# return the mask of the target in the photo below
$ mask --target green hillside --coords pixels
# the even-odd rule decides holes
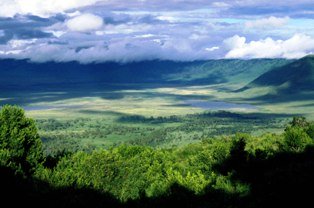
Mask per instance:
[[[223,59],[219,60],[210,60],[198,65],[186,65],[189,67],[184,67],[184,69],[178,73],[169,74],[165,76],[168,79],[173,80],[190,82],[192,81],[204,84],[231,83],[229,84],[240,84],[242,85],[250,82],[258,77],[263,74],[275,68],[281,67],[292,62],[291,60],[279,59],[253,59],[249,60],[231,59]]]
[[[272,86],[282,93],[287,92],[291,93],[295,93],[307,91],[311,92],[314,91],[314,56],[307,56],[301,59],[300,59],[288,64],[274,69],[267,72],[260,76],[249,84],[243,89],[265,86]]]

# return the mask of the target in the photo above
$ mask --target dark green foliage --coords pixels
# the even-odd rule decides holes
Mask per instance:
[[[313,122],[311,123],[310,123],[306,131],[310,138],[312,138],[314,141],[314,122]]]
[[[24,111],[16,107],[4,106],[0,112],[1,130],[1,154],[0,175],[1,191],[5,193],[2,203],[11,202],[12,207],[16,205],[16,199],[22,200],[25,206],[66,207],[214,207],[248,207],[295,206],[302,206],[311,200],[311,192],[307,191],[314,186],[313,176],[314,172],[314,154],[313,141],[310,137],[312,124],[304,125],[305,120],[295,125],[288,126],[283,135],[267,134],[257,137],[246,134],[237,134],[232,137],[222,137],[214,139],[208,139],[196,143],[169,149],[155,149],[151,147],[122,145],[105,150],[97,150],[90,152],[63,152],[47,157],[44,166],[40,165],[42,160],[41,143],[34,122],[24,116]]]
[[[245,150],[246,144],[246,138],[250,136],[243,134],[237,134],[233,141],[232,142],[230,153],[231,162],[232,162],[235,167],[241,166],[243,164],[247,161],[248,154]]]
[[[13,106],[3,106],[0,112],[0,160],[1,166],[9,167],[13,169],[18,173],[28,175],[32,174],[43,160],[42,145],[39,135],[38,135],[34,120],[25,117],[23,109]]]
[[[176,183],[172,184],[168,189],[167,193],[151,197],[146,197],[142,194],[139,199],[122,203],[110,194],[98,191],[92,188],[80,188],[72,185],[68,186],[56,187],[43,181],[33,181],[33,183],[28,183],[23,180],[12,173],[8,169],[0,168],[0,174],[1,190],[5,190],[2,195],[2,203],[8,203],[14,207],[18,205],[22,201],[24,206],[41,207],[44,205],[46,207],[133,207],[211,207],[216,208],[221,207],[248,208],[255,207],[259,208],[270,207],[307,207],[311,203],[312,195],[311,189],[314,184],[313,176],[314,172],[314,148],[310,146],[301,153],[278,153],[271,158],[265,160],[257,157],[252,157],[247,160],[241,170],[235,168],[231,171],[239,173],[230,177],[217,177],[214,181],[215,185],[206,187],[203,193],[199,195],[185,187]],[[240,184],[248,184],[250,188],[240,194],[243,187]]]
[[[59,163],[61,159],[71,155],[74,153],[72,152],[68,152],[70,151],[62,150],[64,151],[60,151],[54,154],[50,154],[45,157],[45,159],[44,164],[43,162],[44,167],[51,169],[55,168],[58,163]]]
[[[314,139],[314,122],[310,122],[306,120],[306,118],[302,116],[297,116],[299,117],[293,117],[293,119],[290,123],[290,127],[288,127],[287,126],[286,131],[291,127],[295,127],[298,128],[303,129],[310,138]]]

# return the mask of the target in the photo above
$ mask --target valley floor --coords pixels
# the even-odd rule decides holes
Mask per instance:
[[[155,147],[169,147],[191,143],[207,138],[224,135],[228,135],[238,132],[250,133],[257,135],[267,132],[280,133],[284,125],[294,116],[303,115],[311,119],[313,117],[314,107],[312,100],[304,101],[274,102],[269,101],[259,102],[253,99],[253,95],[258,95],[256,91],[242,92],[233,92],[231,88],[236,89],[236,86],[224,85],[211,85],[209,86],[177,87],[167,87],[121,90],[108,90],[104,92],[98,92],[98,96],[93,93],[88,97],[67,98],[58,93],[32,95],[33,99],[40,101],[25,105],[27,115],[37,120],[41,136],[50,152],[64,148],[72,150],[85,149],[105,148],[123,143],[147,145]]]

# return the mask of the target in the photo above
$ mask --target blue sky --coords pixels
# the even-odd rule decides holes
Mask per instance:
[[[228,58],[299,58],[314,52],[314,0],[278,0],[274,1],[258,0],[226,0],[222,1],[200,0],[61,0],[0,0],[0,58],[29,59],[36,62],[55,61],[78,61],[83,63],[111,61],[125,62],[157,59],[164,60],[186,61]]]

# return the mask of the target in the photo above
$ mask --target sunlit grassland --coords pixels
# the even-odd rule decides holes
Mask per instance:
[[[76,117],[83,117],[87,116],[98,117],[102,117],[106,116],[111,117],[112,114],[117,113],[128,114],[133,115],[154,116],[183,115],[189,113],[195,113],[203,111],[194,107],[176,105],[178,104],[174,99],[167,97],[158,97],[158,95],[155,97],[148,97],[150,98],[141,97],[127,96],[121,99],[116,100],[114,99],[106,99],[94,97],[89,97],[70,99],[59,101],[46,103],[44,102],[33,104],[29,106],[34,108],[38,107],[38,110],[33,110],[27,111],[28,115],[36,118],[55,117],[61,118]],[[44,106],[52,106],[51,109],[44,109]],[[79,106],[76,105],[79,103]]]
[[[91,97],[84,97],[45,102],[39,102],[33,103],[25,107],[32,109],[27,111],[28,115],[37,118],[53,117],[64,118],[89,116],[87,112],[91,112],[93,117],[103,117],[104,115],[109,116],[110,113],[118,113],[134,115],[153,116],[186,115],[185,114],[201,113],[203,109],[187,105],[185,101],[191,99],[209,101],[232,101],[234,98],[239,98],[232,93],[225,92],[218,89],[223,86],[216,85],[218,86],[205,86],[183,87],[172,87],[158,88],[139,90],[124,90],[112,92],[112,94],[120,94],[124,95],[117,99],[108,99],[95,96]],[[245,111],[249,109],[228,109],[231,110],[236,110]],[[111,112],[108,114],[105,112]]]
[[[152,117],[178,115],[182,115],[198,113],[212,109],[204,109],[187,104],[186,100],[215,101],[219,101],[242,104],[249,104],[255,107],[250,109],[244,108],[239,108],[235,107],[221,110],[227,110],[232,112],[253,113],[251,112],[268,113],[289,114],[304,115],[312,118],[314,110],[313,100],[301,100],[292,96],[290,100],[280,100],[280,95],[276,95],[277,92],[271,87],[258,87],[240,92],[233,92],[238,88],[235,85],[233,89],[228,85],[210,85],[206,86],[178,87],[170,87],[134,90],[121,90],[111,92],[113,97],[119,93],[119,98],[113,99],[94,96],[65,99],[54,101],[32,103],[26,107],[28,115],[35,118],[47,118],[70,119],[83,117],[102,118],[106,118],[110,124],[121,114],[126,115],[139,115],[147,117],[154,116]],[[266,100],[260,100],[256,98],[268,95],[277,96],[276,101],[272,102],[272,99]],[[306,98],[309,95],[301,95]]]

